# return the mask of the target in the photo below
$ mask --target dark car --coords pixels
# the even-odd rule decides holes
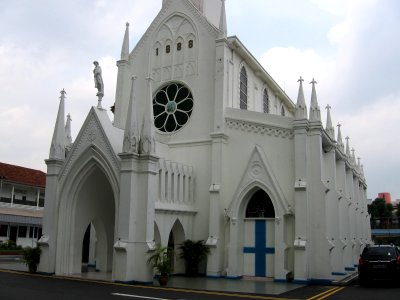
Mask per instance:
[[[397,246],[391,245],[375,245],[371,246],[366,246],[363,251],[360,257],[359,262],[358,268],[359,282],[362,286],[373,280],[378,279],[396,280],[400,279],[400,250]]]

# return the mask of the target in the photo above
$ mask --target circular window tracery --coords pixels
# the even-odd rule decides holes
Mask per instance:
[[[156,128],[161,131],[169,133],[177,131],[186,124],[190,117],[193,109],[193,97],[191,92],[185,85],[178,83],[172,83],[160,89],[153,98],[153,103],[154,123]]]

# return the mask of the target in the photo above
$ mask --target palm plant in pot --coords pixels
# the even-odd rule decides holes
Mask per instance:
[[[187,239],[179,246],[180,252],[179,256],[184,259],[185,263],[185,272],[187,276],[194,277],[198,275],[199,271],[199,265],[202,261],[206,259],[210,251],[209,246],[205,245],[204,240],[194,241]]]
[[[165,286],[167,284],[169,275],[173,270],[172,265],[172,261],[174,253],[172,248],[168,247],[163,247],[157,244],[154,251],[148,259],[148,263],[150,264],[155,272],[159,277],[159,282],[161,286]]]
[[[35,246],[37,247],[25,247],[23,250],[23,258],[25,262],[28,267],[30,273],[36,273],[38,264],[39,264],[40,260],[40,258],[41,250],[39,246]]]

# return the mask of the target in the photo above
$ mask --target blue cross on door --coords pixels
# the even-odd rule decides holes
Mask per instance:
[[[267,223],[266,220],[255,220],[255,247],[244,247],[243,250],[244,253],[251,253],[255,254],[255,276],[260,277],[266,277],[266,254],[275,254],[275,248],[266,246],[267,234],[266,227]]]

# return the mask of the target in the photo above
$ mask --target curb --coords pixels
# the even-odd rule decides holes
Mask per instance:
[[[353,273],[338,281],[332,281],[332,285],[337,286],[345,286],[349,285],[358,279],[358,272],[353,272]]]

